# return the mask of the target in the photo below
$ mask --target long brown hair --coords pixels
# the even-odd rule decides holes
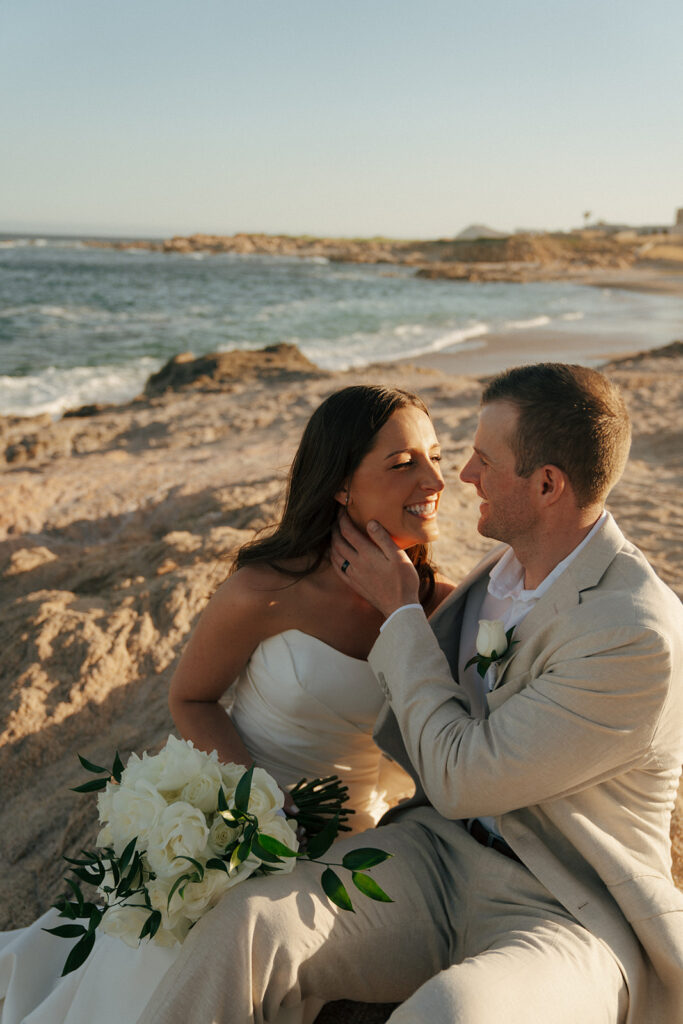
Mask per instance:
[[[427,408],[418,396],[402,389],[373,385],[357,385],[344,388],[330,395],[313,413],[305,429],[289,473],[282,517],[266,536],[257,537],[240,548],[232,565],[232,572],[245,566],[262,563],[290,577],[299,578],[316,572],[329,551],[332,529],[337,519],[339,504],[334,496],[342,489],[367,453],[373,448],[378,432],[396,410],[408,406],[414,406],[429,415]],[[406,551],[420,577],[420,601],[427,606],[434,592],[435,582],[428,545],[415,545]],[[306,556],[309,562],[301,569],[286,568],[283,563]]]

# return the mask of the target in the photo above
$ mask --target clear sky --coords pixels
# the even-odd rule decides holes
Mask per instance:
[[[245,231],[407,237],[448,237],[474,221],[504,230],[528,227],[567,228],[581,224],[584,211],[611,222],[669,223],[683,200],[683,1],[674,0],[167,0],[0,0],[0,231],[32,230],[151,235]]]

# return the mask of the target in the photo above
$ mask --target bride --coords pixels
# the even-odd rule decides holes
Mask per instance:
[[[379,519],[416,566],[421,582],[420,601],[431,613],[452,587],[434,572],[426,546],[437,537],[437,509],[443,485],[438,441],[424,403],[410,392],[378,386],[351,386],[334,393],[311,415],[292,465],[282,518],[273,531],[244,545],[236,555],[232,573],[206,606],[171,681],[169,704],[179,733],[205,751],[217,750],[221,761],[260,765],[272,774],[285,792],[301,778],[338,774],[348,786],[354,831],[372,826],[387,807],[407,793],[408,777],[384,758],[372,741],[372,726],[384,700],[366,659],[378,633],[382,616],[340,581],[329,560],[330,535],[341,506],[361,529],[371,519]],[[170,968],[179,950],[144,943],[134,950],[108,935],[99,936],[89,960],[76,972],[58,979],[70,944],[41,930],[56,924],[54,910],[27,928],[0,935],[0,1024],[134,1024],[163,974]],[[220,702],[229,688],[234,696],[229,715]]]

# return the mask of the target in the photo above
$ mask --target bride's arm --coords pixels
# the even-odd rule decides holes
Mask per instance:
[[[281,594],[274,592],[268,573],[258,569],[243,569],[227,580],[216,592],[203,612],[185,649],[170,684],[169,707],[176,726],[183,738],[190,740],[199,748],[208,752],[215,749],[221,761],[251,765],[252,758],[220,701],[223,695],[245,666],[254,650],[263,639],[278,632],[281,603]]]

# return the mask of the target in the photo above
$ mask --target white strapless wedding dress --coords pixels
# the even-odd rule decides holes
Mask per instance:
[[[412,785],[407,775],[381,755],[370,735],[384,698],[367,662],[347,656],[314,637],[297,630],[289,630],[261,642],[235,685],[231,716],[256,763],[269,771],[285,789],[301,779],[336,774],[349,786],[349,804],[356,812],[351,821],[355,832],[373,825],[386,808],[411,791]],[[99,934],[92,954],[83,966],[65,978],[59,977],[71,944],[41,930],[65,922],[52,910],[26,928],[0,934],[0,1024],[135,1024],[159,981],[174,962],[181,947],[167,949],[145,942],[133,950],[116,938]]]

